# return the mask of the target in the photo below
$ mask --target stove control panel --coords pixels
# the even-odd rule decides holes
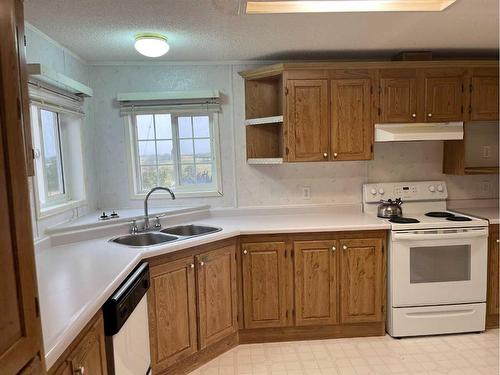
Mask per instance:
[[[385,183],[376,183],[363,185],[363,201],[366,203],[376,203],[383,199],[383,200],[400,198],[404,201],[441,201],[447,199],[447,192],[446,183],[443,181],[421,181],[419,182],[407,182]]]

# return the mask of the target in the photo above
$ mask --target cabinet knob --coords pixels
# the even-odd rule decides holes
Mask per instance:
[[[336,247],[334,246],[332,246],[332,251],[336,251]]]
[[[189,266],[190,269],[194,269],[195,266],[194,263],[191,263]]]
[[[246,250],[244,250],[243,253],[245,255],[249,252]]]
[[[200,261],[199,265],[202,267],[205,265],[204,261]]]
[[[327,158],[328,154],[329,153],[324,152],[326,153],[323,153],[323,157],[326,158]]]
[[[334,152],[336,153],[333,154],[334,158],[337,158],[338,154],[339,153]]]
[[[412,115],[412,118],[416,118],[416,113],[412,113],[411,117]]]
[[[500,243],[500,239],[496,239],[496,242],[497,244]]]
[[[74,372],[77,374],[82,375],[85,373],[85,369],[84,366],[82,366],[78,367]]]
[[[427,117],[428,116],[430,118],[433,116],[432,113],[428,113]]]
[[[342,246],[343,250],[347,250],[347,246],[345,245]]]

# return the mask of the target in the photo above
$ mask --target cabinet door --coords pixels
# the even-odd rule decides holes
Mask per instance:
[[[331,117],[332,121],[331,132],[331,160],[367,160],[371,159],[372,134],[371,109],[371,80],[367,78],[357,78],[355,79],[340,79],[331,81]]]
[[[287,141],[287,161],[319,161],[328,159],[329,139],[328,112],[328,89],[326,80],[289,80],[287,83],[287,128],[285,136]]]
[[[198,287],[199,330],[200,350],[237,331],[237,304],[236,271],[235,246],[233,245],[202,254],[196,257],[198,269],[197,275]]]
[[[470,109],[472,121],[483,120],[499,120],[499,81],[498,76],[492,77],[483,76],[485,77],[472,77],[471,90],[471,105]]]
[[[332,324],[337,324],[337,318],[337,245],[336,241],[298,241],[294,243],[295,285],[295,317],[297,326]]]
[[[408,123],[416,121],[417,113],[417,91],[416,78],[382,78],[380,81],[380,95],[381,117],[380,121],[383,123]]]
[[[148,304],[150,337],[153,373],[160,372],[177,361],[194,353],[197,349],[196,304],[194,257],[189,257],[175,261],[151,267],[150,271],[151,279],[151,286],[148,292]]]
[[[285,242],[267,242],[265,243],[251,243],[242,245],[243,289],[244,321],[245,328],[253,328],[276,327],[285,326],[287,322],[286,289]]]
[[[339,241],[341,254],[340,277],[341,283],[340,287],[341,293],[341,323],[373,322],[384,321],[383,310],[383,290],[384,286],[383,267],[383,247],[382,239],[348,239]]]
[[[83,375],[83,374],[102,375],[106,375],[107,371],[104,333],[104,325],[102,315],[92,328],[78,345],[70,359],[72,369],[74,374]]]
[[[19,112],[22,101],[22,88],[16,42],[16,17],[22,9],[22,3],[14,0],[4,0],[0,6],[0,34],[2,38],[0,45],[0,198],[1,205],[0,214],[0,226],[2,230],[0,252],[0,373],[5,374],[18,374],[35,356],[43,356],[40,320],[37,305],[37,284],[36,277],[27,173],[25,163],[23,119]]]
[[[453,77],[425,77],[425,118],[427,122],[450,121],[463,121],[463,100],[464,96],[463,89],[463,76],[455,76]]]
[[[499,235],[498,226],[490,226],[489,240],[488,273],[488,285],[487,308],[487,314],[492,315],[500,314],[499,301],[499,269],[500,265],[499,260]]]

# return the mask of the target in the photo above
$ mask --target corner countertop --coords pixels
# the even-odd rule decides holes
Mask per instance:
[[[170,217],[166,216],[162,218],[163,227],[185,223],[210,225],[222,228],[219,232],[161,245],[139,248],[131,248],[108,242],[110,238],[125,233],[128,227],[126,223],[110,226],[107,230],[94,228],[79,232],[73,227],[71,232],[55,234],[37,245],[36,260],[44,345],[47,368],[51,367],[126,277],[143,259],[241,235],[256,234],[368,230],[386,230],[391,228],[387,221],[362,212],[360,206],[332,206],[315,209],[243,209],[209,210]]]
[[[499,209],[498,205],[493,207],[472,207],[454,208],[451,210],[468,215],[474,216],[479,218],[488,220],[490,224],[500,224],[499,213]]]

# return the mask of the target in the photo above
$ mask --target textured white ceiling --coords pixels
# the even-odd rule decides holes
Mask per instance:
[[[171,49],[169,53],[156,61],[198,61],[271,60],[291,58],[305,58],[352,57],[358,54],[380,57],[401,50],[477,50],[498,50],[499,38],[499,0],[459,0],[444,12],[434,13],[363,13],[333,14],[243,15],[238,15],[238,0],[25,0],[26,19],[30,23],[89,62],[122,61],[151,61],[139,55],[133,48],[134,34],[141,32],[159,32],[168,36]]]

